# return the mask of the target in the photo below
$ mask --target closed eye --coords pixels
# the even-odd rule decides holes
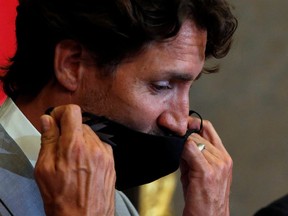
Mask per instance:
[[[172,89],[172,86],[170,82],[168,81],[160,81],[152,83],[152,88],[157,91],[167,90]]]

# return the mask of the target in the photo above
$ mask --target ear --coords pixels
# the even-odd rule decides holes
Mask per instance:
[[[78,42],[71,40],[63,40],[56,45],[55,52],[54,64],[55,72],[56,77],[59,83],[68,90],[71,91],[75,91],[77,88],[82,78],[82,72],[80,69],[81,62],[81,58],[83,51],[83,47]]]

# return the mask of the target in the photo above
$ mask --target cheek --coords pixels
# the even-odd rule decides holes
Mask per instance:
[[[108,105],[111,104],[107,102],[107,95],[105,91],[102,91],[98,89],[90,89],[86,91],[85,91],[81,98],[82,98],[81,104],[83,105],[81,106],[83,110],[91,112],[98,115],[102,115],[106,113],[103,111],[109,110],[109,109]]]
[[[127,94],[122,94],[117,96],[112,98],[114,106],[115,104],[114,110],[117,110],[115,114],[115,118],[119,120],[124,124],[130,127],[143,132],[149,132],[153,128],[155,128],[156,122],[160,112],[159,103],[158,104],[153,101],[148,97],[141,94],[132,94],[131,92]]]

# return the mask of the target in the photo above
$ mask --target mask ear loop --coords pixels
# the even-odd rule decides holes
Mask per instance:
[[[192,114],[196,114],[196,115],[200,120],[200,128],[198,129],[194,129],[191,131],[198,133],[200,133],[203,127],[203,120],[200,114],[197,112],[193,110],[190,110],[189,112],[189,116],[194,115]]]

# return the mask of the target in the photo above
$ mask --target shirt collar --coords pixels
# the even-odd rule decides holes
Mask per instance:
[[[40,151],[41,136],[39,132],[30,122],[14,103],[11,98],[7,98],[3,105],[0,108],[0,122],[12,139],[16,142],[33,165],[34,166],[38,157],[39,149]]]

